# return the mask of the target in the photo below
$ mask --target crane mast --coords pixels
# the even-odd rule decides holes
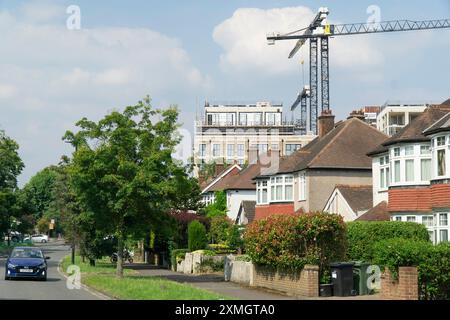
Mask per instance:
[[[317,135],[317,121],[319,109],[319,66],[320,68],[320,85],[321,111],[329,110],[330,106],[329,81],[329,37],[394,32],[414,31],[450,28],[450,19],[416,21],[410,20],[397,20],[374,23],[327,24],[327,19],[329,12],[328,8],[321,7],[317,14],[309,26],[300,30],[286,34],[272,34],[267,36],[268,45],[273,45],[276,41],[285,40],[298,40],[295,46],[288,56],[292,59],[300,49],[309,39],[310,45],[310,86],[305,86],[291,108],[292,112],[300,103],[302,107],[300,123],[305,123],[306,131],[310,131]],[[309,124],[306,124],[306,103],[308,97],[309,99]]]

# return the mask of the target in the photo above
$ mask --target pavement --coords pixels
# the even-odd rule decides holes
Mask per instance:
[[[191,275],[174,272],[170,270],[157,268],[152,266],[140,265],[135,265],[126,267],[139,272],[140,275],[145,276],[150,276],[159,277],[185,284],[191,285],[195,287],[231,297],[238,300],[380,300],[380,295],[375,295],[365,296],[345,297],[314,298],[306,297],[295,297],[284,295],[278,292],[270,291],[260,288],[253,288],[244,286],[230,282],[225,282],[223,275]]]
[[[64,257],[70,253],[70,247],[61,242],[56,241],[38,245],[43,251],[44,255],[51,258],[48,262],[48,278],[46,282],[30,280],[17,280],[5,281],[4,279],[6,258],[0,258],[0,300],[98,300],[103,298],[95,292],[86,290],[85,288],[69,290],[66,286],[66,279],[58,270],[59,261]]]

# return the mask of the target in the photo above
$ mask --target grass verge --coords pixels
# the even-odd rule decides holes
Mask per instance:
[[[82,283],[113,298],[124,300],[210,300],[231,299],[230,297],[224,296],[188,285],[179,283],[158,277],[149,277],[139,276],[136,271],[125,269],[124,278],[120,279],[115,277],[115,265],[104,259],[97,261],[95,267],[90,266],[89,263],[82,263],[80,257],[77,256],[75,262],[80,267],[82,278]],[[70,256],[66,256],[62,261],[61,268],[65,271],[70,264],[71,266]]]

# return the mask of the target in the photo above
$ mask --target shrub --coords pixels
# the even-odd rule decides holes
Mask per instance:
[[[378,241],[387,239],[400,238],[415,240],[429,241],[429,235],[425,226],[414,222],[400,222],[388,221],[374,222],[352,222],[348,223],[348,243],[349,245],[347,253],[348,260],[360,260],[368,262],[372,261],[374,254],[373,245]]]
[[[208,247],[208,249],[212,251],[216,254],[228,254],[236,252],[236,251],[226,244],[209,244]]]
[[[188,247],[191,252],[193,251],[205,249],[207,245],[207,241],[206,232],[205,226],[198,221],[194,219],[188,226]]]
[[[227,242],[229,230],[232,226],[232,221],[226,216],[216,216],[212,218],[211,219],[211,224],[210,228],[209,237],[210,243],[215,244],[219,244]]]
[[[239,226],[235,225],[233,225],[229,228],[227,238],[227,243],[232,250],[236,251],[242,249],[244,245],[244,243],[242,235],[242,230]]]
[[[374,263],[379,264],[381,268],[388,267],[394,278],[398,278],[398,268],[404,266],[415,266],[418,268],[419,282],[419,294],[421,299],[432,300],[440,299],[438,300],[450,299],[450,243],[445,243],[434,246],[429,242],[425,241],[402,239],[390,239],[377,242],[374,246]]]
[[[204,258],[199,265],[199,269],[200,273],[206,273],[223,271],[224,269],[224,262],[223,260],[217,261],[212,258]]]
[[[219,216],[226,217],[227,207],[226,191],[216,191],[215,194],[215,202],[209,205],[203,210],[206,217],[211,218],[217,217]]]
[[[266,219],[256,221],[247,227],[244,237],[246,252],[255,264],[263,265],[275,268],[301,270],[305,264],[319,264],[321,271],[327,268],[330,262],[342,260],[345,256],[346,244],[346,226],[341,216],[332,214],[322,213],[310,213],[299,215],[284,215],[272,216]]]
[[[178,259],[184,259],[186,253],[190,251],[187,249],[173,249],[170,254],[171,262],[171,266],[176,266],[178,262]]]

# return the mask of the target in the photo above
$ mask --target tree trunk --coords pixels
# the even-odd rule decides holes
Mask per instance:
[[[116,276],[119,278],[123,278],[123,258],[124,246],[124,242],[121,234],[118,238],[118,243],[117,250],[118,248],[117,259],[117,263]]]

